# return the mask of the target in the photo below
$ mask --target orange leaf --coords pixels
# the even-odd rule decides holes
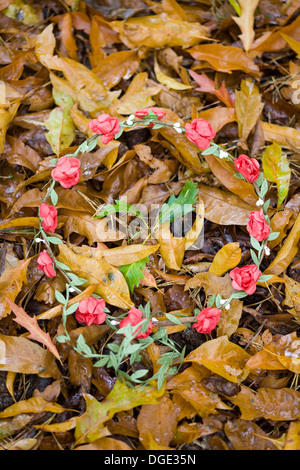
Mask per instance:
[[[30,332],[29,338],[37,341],[45,345],[54,356],[60,361],[59,353],[58,352],[50,337],[49,333],[45,333],[39,326],[36,317],[31,317],[27,315],[23,308],[19,307],[7,297],[6,300],[14,314],[16,315],[15,321],[26,329]]]

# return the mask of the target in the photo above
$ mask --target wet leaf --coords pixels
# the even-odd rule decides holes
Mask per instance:
[[[206,45],[196,46],[188,50],[194,59],[207,62],[217,71],[231,74],[235,70],[242,70],[251,76],[258,77],[261,75],[258,67],[253,60],[243,52],[240,48],[232,46],[226,46],[219,44],[204,44]]]
[[[158,404],[151,404],[143,405],[139,414],[137,421],[137,425],[139,432],[139,439],[145,449],[150,450],[155,450],[155,448],[152,441],[162,447],[168,447],[175,433],[177,425],[177,420],[175,407],[171,399],[170,399],[167,394],[158,399]]]
[[[257,86],[253,81],[247,80],[243,80],[241,83],[241,89],[236,91],[235,94],[236,98],[235,105],[239,132],[239,136],[242,141],[245,145],[250,133],[256,124],[259,118],[263,108],[263,104],[259,90]]]
[[[223,275],[230,270],[234,268],[240,263],[241,257],[241,253],[242,253],[240,248],[239,243],[230,243],[222,247],[218,252],[209,268],[209,272],[213,273],[219,276]]]
[[[227,336],[221,336],[217,338],[206,342],[193,351],[185,358],[185,362],[195,362],[204,365],[206,368],[232,382],[236,382],[237,383],[243,381],[248,376],[249,371],[246,367],[246,363],[249,358],[249,354],[240,347],[229,341]]]
[[[238,24],[242,33],[239,37],[243,44],[245,51],[249,51],[255,38],[254,25],[255,18],[254,17],[255,11],[259,3],[259,0],[238,0],[239,5],[241,9],[241,14],[237,17],[233,17],[234,21]]]
[[[49,333],[45,333],[39,326],[36,317],[31,317],[27,315],[24,309],[20,307],[18,307],[15,303],[10,301],[10,299],[6,298],[8,304],[15,315],[14,321],[15,321],[26,329],[31,333],[28,338],[39,342],[45,345],[52,354],[60,361],[60,357],[58,352],[50,337]]]
[[[282,153],[282,148],[277,144],[275,143],[267,147],[267,148],[263,155],[262,160],[264,173],[267,179],[271,182],[276,183],[278,192],[278,200],[277,207],[281,206],[288,194],[291,175],[291,171],[287,155]]]
[[[164,394],[163,388],[159,391],[155,388],[151,386],[141,387],[137,387],[133,389],[129,389],[125,383],[121,383],[117,381],[113,389],[103,402],[99,402],[90,395],[85,395],[87,409],[85,413],[77,419],[76,425],[75,436],[77,445],[87,442],[92,442],[109,433],[104,424],[118,412],[127,410],[139,406],[147,404],[152,404],[156,403],[158,398]]]
[[[239,407],[241,414],[241,419],[248,421],[262,417],[269,420],[280,421],[289,421],[299,419],[299,405],[300,395],[298,391],[287,388],[276,389],[266,388],[261,388],[256,392],[245,386],[241,386],[241,392],[235,397],[230,399],[235,405]]]
[[[111,22],[110,25],[114,31],[118,32],[121,40],[129,49],[133,49],[142,44],[146,47],[151,48],[158,48],[166,46],[175,47],[175,46],[188,47],[198,43],[205,39],[208,39],[208,33],[205,27],[198,23],[190,23],[180,19],[172,18],[165,13],[161,13],[153,16],[145,16],[141,18],[129,18],[128,20]]]
[[[57,367],[54,361],[54,357],[47,350],[27,339],[20,336],[8,336],[0,334],[0,371],[8,371],[26,374],[37,374],[42,377],[52,377],[59,378],[60,375]]]
[[[11,311],[11,307],[7,299],[14,301],[21,290],[23,283],[27,283],[27,271],[31,258],[26,259],[28,260],[23,260],[19,261],[16,265],[6,269],[2,275],[0,279],[0,297],[1,301],[0,306],[0,318],[3,318],[8,315]]]
[[[70,248],[63,244],[59,246],[59,254],[57,260],[69,266],[73,273],[79,277],[87,280],[87,285],[92,285],[96,284],[95,293],[99,295],[107,302],[111,305],[115,305],[125,309],[133,307],[133,303],[130,298],[129,290],[125,279],[119,270],[106,262],[102,255],[98,250],[94,250],[87,247],[74,247]]]

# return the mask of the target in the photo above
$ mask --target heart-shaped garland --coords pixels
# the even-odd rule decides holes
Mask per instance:
[[[104,300],[95,294],[77,303],[70,302],[70,294],[83,292],[77,287],[87,282],[71,272],[70,268],[56,259],[52,246],[64,242],[53,234],[57,227],[57,208],[58,197],[54,186],[57,182],[64,188],[71,188],[79,182],[81,176],[79,154],[92,151],[96,147],[99,137],[104,145],[119,138],[125,129],[144,127],[155,129],[166,127],[183,134],[202,151],[202,155],[213,155],[220,159],[224,159],[233,163],[237,172],[234,176],[252,183],[258,198],[257,203],[258,210],[250,213],[247,228],[251,241],[251,250],[252,264],[235,268],[229,272],[234,290],[229,299],[222,299],[220,294],[211,296],[206,307],[202,311],[196,310],[194,317],[185,317],[180,320],[172,315],[166,317],[174,324],[191,323],[198,333],[207,334],[211,333],[220,320],[222,309],[228,310],[233,299],[239,299],[253,294],[256,290],[256,282],[268,282],[273,276],[262,275],[260,268],[263,257],[271,253],[266,243],[277,238],[279,233],[271,233],[270,222],[267,213],[271,200],[265,200],[268,190],[268,183],[262,172],[258,161],[243,154],[235,158],[213,141],[216,134],[208,122],[202,119],[195,119],[183,126],[179,123],[168,123],[163,121],[166,112],[158,108],[152,107],[140,110],[122,122],[106,113],[90,121],[89,126],[94,135],[81,144],[74,153],[52,160],[55,166],[51,173],[51,178],[46,195],[39,209],[40,228],[34,240],[45,244],[45,248],[38,256],[38,268],[51,278],[56,276],[57,270],[66,278],[66,296],[56,290],[56,299],[63,305],[62,316],[65,334],[55,338],[59,342],[72,342],[66,327],[68,315],[74,314],[77,321],[86,325],[107,323],[119,335],[125,336],[121,344],[113,343],[108,345],[109,352],[105,354],[98,354],[86,344],[84,337],[80,334],[74,349],[84,356],[99,360],[93,365],[112,367],[119,378],[125,380],[129,383],[147,383],[156,379],[160,389],[167,374],[174,374],[180,366],[172,367],[175,358],[181,364],[184,358],[184,350],[179,353],[174,342],[168,338],[166,331],[151,314],[149,302],[146,307],[132,308],[127,314],[117,317],[111,316]],[[168,346],[171,352],[166,353],[159,359],[160,371],[145,380],[149,370],[139,370],[130,375],[123,371],[121,365],[129,357],[130,366],[141,357],[140,353],[155,341]],[[46,204],[49,199],[53,205]]]

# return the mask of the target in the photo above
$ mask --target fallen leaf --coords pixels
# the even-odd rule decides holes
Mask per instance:
[[[59,245],[59,254],[57,260],[69,266],[73,273],[82,278],[87,280],[87,285],[97,284],[94,293],[100,295],[107,303],[126,309],[131,308],[134,306],[130,296],[129,290],[125,279],[118,269],[107,263],[100,252],[87,247],[78,247],[74,246],[70,248],[63,244]]]
[[[28,338],[39,342],[45,345],[52,354],[60,361],[60,357],[58,352],[50,337],[49,333],[43,331],[38,324],[36,316],[31,317],[27,315],[24,309],[18,306],[8,298],[5,299],[16,317],[14,319],[18,324],[22,326],[30,332]]]
[[[282,153],[282,148],[277,144],[275,143],[267,147],[262,157],[262,161],[264,173],[266,178],[271,182],[276,183],[277,187],[278,194],[278,198],[277,207],[280,207],[286,198],[289,190],[290,181],[291,177],[291,171],[287,155]]]
[[[242,33],[239,37],[243,44],[244,49],[247,53],[251,48],[252,44],[255,38],[254,26],[255,16],[254,18],[255,11],[258,5],[260,0],[238,0],[241,10],[241,15],[238,17],[233,17],[233,19],[238,25]]]
[[[214,259],[209,268],[209,272],[213,273],[219,276],[223,276],[225,273],[234,268],[239,264],[241,260],[241,256],[242,252],[239,243],[235,242],[236,243],[230,243],[223,246],[217,253]]]

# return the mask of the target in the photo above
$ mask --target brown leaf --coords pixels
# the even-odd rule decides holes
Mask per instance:
[[[137,419],[137,425],[139,432],[139,439],[145,449],[150,450],[154,450],[153,447],[152,440],[157,444],[164,447],[168,447],[175,433],[177,425],[177,419],[175,410],[175,406],[167,394],[158,399],[158,403],[154,405],[143,405]],[[152,439],[148,439],[151,435]]]
[[[14,319],[18,324],[22,326],[30,332],[29,338],[45,345],[52,354],[60,361],[60,357],[58,352],[50,337],[49,333],[45,333],[38,324],[36,316],[31,317],[27,315],[24,309],[18,306],[8,298],[5,299],[13,312],[17,316]]]
[[[240,48],[232,46],[226,46],[219,44],[204,44],[206,45],[196,46],[188,50],[194,59],[208,62],[215,70],[231,74],[235,70],[241,70],[252,76],[259,78],[261,74],[258,67],[250,57],[245,54]]]
[[[5,270],[0,279],[0,319],[6,316],[12,311],[7,299],[14,301],[21,290],[23,283],[27,281],[27,269],[30,262],[32,258],[27,258],[29,259],[19,261],[16,266],[13,266]]]

